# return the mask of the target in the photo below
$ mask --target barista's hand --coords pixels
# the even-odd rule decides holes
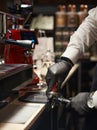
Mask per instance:
[[[81,92],[75,96],[71,98],[71,102],[69,104],[68,103],[66,107],[73,110],[79,114],[80,115],[85,115],[90,113],[88,112],[90,112],[95,109],[90,108],[88,105],[88,103],[90,96],[91,93],[87,92]]]
[[[62,83],[66,77],[70,70],[73,65],[72,61],[70,59],[63,57],[65,58],[62,57],[58,63],[56,63],[48,68],[48,71],[46,76],[46,80],[48,88],[47,89],[47,93],[51,91],[52,91],[54,85],[56,84],[57,87],[59,87],[60,87]],[[57,88],[57,90],[60,89],[58,88]]]

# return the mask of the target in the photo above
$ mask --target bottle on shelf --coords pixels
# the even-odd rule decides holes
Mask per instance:
[[[80,11],[78,12],[79,22],[79,26],[88,14],[88,5],[81,4],[80,7]]]
[[[58,27],[62,27],[66,26],[66,18],[67,20],[66,15],[67,17],[66,13],[67,15],[66,10],[66,6],[64,5],[59,5],[58,8],[58,10],[55,14],[55,26]]]
[[[74,4],[69,4],[68,6],[67,19],[67,27],[77,27],[78,25],[78,17],[76,9],[76,5]]]

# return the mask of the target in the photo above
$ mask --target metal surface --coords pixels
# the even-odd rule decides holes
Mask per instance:
[[[33,76],[32,71],[32,65],[22,64],[3,64],[1,65],[0,66],[0,91],[9,91],[18,86],[24,82],[29,80],[32,79],[32,74]]]

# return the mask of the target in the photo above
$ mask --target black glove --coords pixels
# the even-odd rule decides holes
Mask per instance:
[[[75,96],[71,98],[71,102],[68,104],[67,104],[66,108],[69,108],[70,111],[70,107],[72,109],[80,115],[85,115],[91,111],[91,108],[88,107],[87,102],[89,98],[90,94],[89,92],[82,92],[80,93]]]
[[[70,70],[73,65],[72,61],[70,59],[63,57],[61,57],[60,61],[57,63],[56,63],[48,68],[48,71],[46,76],[46,80],[48,88],[47,89],[47,93],[51,91],[52,91],[53,86],[57,83],[57,87],[59,87],[60,87],[62,83],[66,77]],[[59,88],[57,88],[58,91]]]

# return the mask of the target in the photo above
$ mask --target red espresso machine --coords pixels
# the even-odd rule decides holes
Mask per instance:
[[[35,45],[38,44],[37,36],[36,32],[31,30],[27,30],[23,29],[24,30],[14,29],[10,29],[12,30],[8,30],[5,36],[4,41],[5,41],[4,44],[5,42],[4,55],[4,63],[7,64],[31,64],[33,67],[33,52],[35,48]],[[33,77],[32,82],[35,83],[39,82],[39,78],[37,74],[34,71],[33,73]]]
[[[4,62],[6,63],[13,64],[17,63],[15,64],[23,64],[21,63],[25,64],[23,63],[28,64],[33,64],[33,59],[32,52],[33,54],[32,50],[35,48],[35,44],[39,44],[38,43],[35,31],[26,30],[10,29],[12,30],[8,30],[5,37],[5,41],[6,45],[5,43],[4,56]]]

